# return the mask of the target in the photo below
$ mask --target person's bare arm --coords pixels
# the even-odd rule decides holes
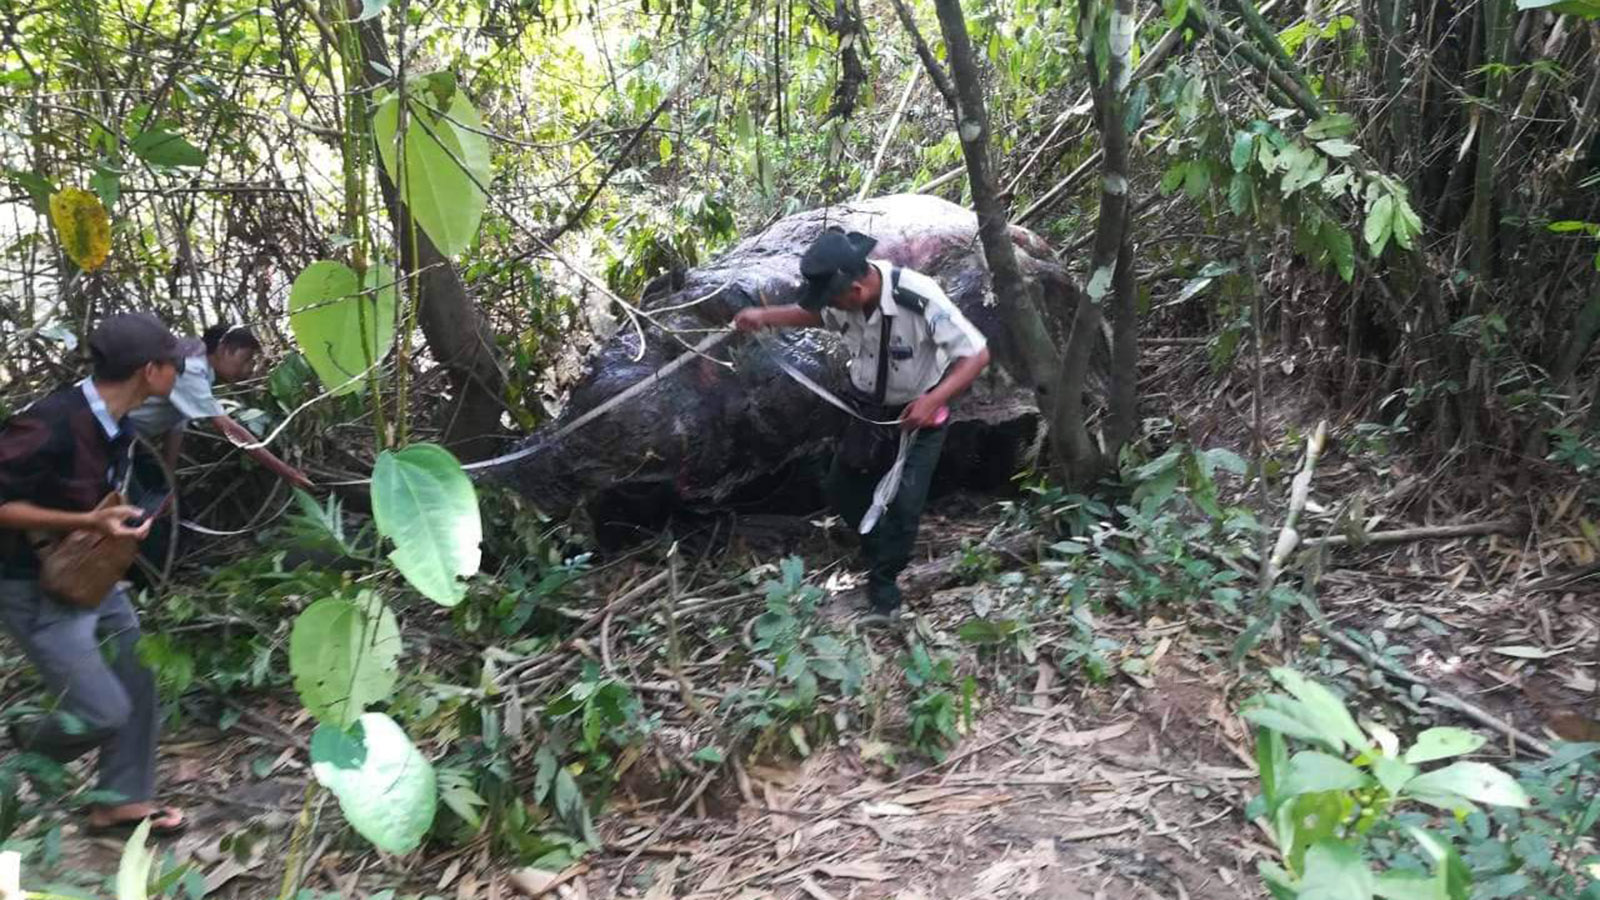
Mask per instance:
[[[803,308],[797,305],[791,304],[771,307],[751,307],[738,311],[733,320],[733,325],[738,331],[750,332],[769,327],[787,328],[792,327],[822,327],[823,321],[820,314]]]
[[[213,417],[212,422],[225,436],[237,446],[248,448],[247,452],[262,465],[292,485],[303,490],[311,490],[314,484],[302,473],[282,460],[264,447],[248,447],[257,441],[255,437],[248,429],[224,415]]]
[[[902,427],[908,431],[932,426],[939,409],[967,390],[988,364],[991,357],[987,347],[983,347],[975,354],[959,358],[951,365],[943,379],[934,387],[908,405],[902,413]]]
[[[85,528],[93,528],[109,536],[142,539],[149,534],[150,526],[149,520],[136,527],[129,527],[125,522],[143,516],[142,508],[129,505],[114,506],[87,512],[72,512],[46,508],[28,501],[13,501],[0,504],[0,528],[21,531],[35,530],[65,532]]]

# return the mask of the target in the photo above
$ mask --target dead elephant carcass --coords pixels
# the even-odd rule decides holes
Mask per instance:
[[[619,507],[726,502],[779,490],[773,474],[781,472],[791,497],[795,483],[815,482],[804,462],[819,457],[843,425],[844,416],[776,367],[767,346],[836,395],[847,385],[844,354],[835,336],[819,330],[788,331],[766,345],[746,335],[730,337],[705,358],[692,360],[659,383],[555,442],[548,438],[562,426],[656,372],[747,305],[794,303],[799,293],[798,257],[828,224],[864,232],[879,240],[873,255],[930,274],[988,338],[997,363],[954,408],[936,486],[998,487],[1007,481],[1030,454],[1039,423],[1033,396],[1013,381],[1015,355],[993,299],[972,212],[926,195],[898,195],[794,215],[743,241],[711,264],[687,272],[678,285],[652,289],[641,303],[661,325],[679,332],[678,339],[647,326],[642,355],[637,331],[625,326],[594,358],[560,418],[529,438],[536,451],[497,471],[549,514],[562,516],[584,507],[599,524]],[[1049,306],[1071,309],[1076,290],[1039,238],[1020,229],[1012,230],[1025,276]]]

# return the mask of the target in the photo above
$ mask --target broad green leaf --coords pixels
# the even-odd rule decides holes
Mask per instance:
[[[453,454],[433,444],[416,444],[399,451],[383,451],[375,466],[371,491],[374,516],[379,532],[396,544],[389,557],[416,590],[444,606],[454,606],[466,594],[463,580],[477,572],[480,561],[481,523],[474,486]]]
[[[1317,142],[1317,147],[1329,156],[1342,159],[1353,155],[1359,148],[1354,144],[1342,139],[1330,139]]]
[[[18,170],[7,170],[7,176],[28,193],[36,210],[42,213],[48,212],[50,198],[52,194],[56,193],[56,189],[50,180],[33,172]]]
[[[1486,743],[1486,739],[1472,732],[1452,727],[1435,727],[1421,732],[1412,746],[1407,751],[1403,759],[1408,763],[1417,764],[1473,753]]]
[[[205,154],[182,137],[167,130],[157,128],[142,132],[130,142],[130,149],[140,158],[151,165],[167,167],[198,167],[205,163]]]
[[[1354,268],[1354,249],[1353,240],[1348,232],[1336,222],[1330,219],[1324,221],[1319,230],[1319,235],[1322,245],[1342,279],[1348,283],[1352,281]]]
[[[1254,183],[1247,173],[1241,173],[1234,174],[1230,181],[1228,193],[1228,204],[1230,209],[1235,215],[1243,216],[1252,208],[1254,200]]]
[[[1374,895],[1385,900],[1451,900],[1441,892],[1434,877],[1416,872],[1387,871],[1377,875],[1374,884]]]
[[[398,143],[399,95],[387,98],[374,114],[373,127],[385,170],[399,188],[413,217],[444,256],[456,256],[468,247],[475,236],[487,202],[486,190],[492,178],[489,149],[478,113],[461,91],[452,91],[443,115],[423,102],[429,94],[409,93],[409,113],[402,154]]]
[[[1423,774],[1412,780],[1406,789],[1406,795],[1422,802],[1449,810],[1454,810],[1464,805],[1462,801],[1520,808],[1526,808],[1529,804],[1528,798],[1519,784],[1508,774],[1488,764],[1475,762],[1457,762],[1443,768]]]
[[[1269,812],[1275,812],[1284,795],[1281,788],[1283,779],[1287,771],[1288,760],[1286,743],[1281,733],[1265,727],[1257,729],[1256,759],[1260,775],[1259,779]]]
[[[1305,129],[1304,134],[1308,139],[1316,141],[1349,137],[1356,131],[1357,123],[1352,115],[1345,113],[1334,113],[1323,117],[1312,123]]]
[[[1552,221],[1546,228],[1553,233],[1570,233],[1582,231],[1593,234],[1600,226],[1590,222],[1575,220]]]
[[[417,848],[433,821],[437,802],[436,779],[432,765],[416,748],[398,724],[382,713],[365,713],[348,732],[325,724],[314,732],[310,746],[313,773],[319,783],[334,793],[349,825],[379,849],[391,853],[406,853]]]
[[[397,294],[393,272],[388,266],[371,265],[366,272],[364,290],[354,271],[340,262],[322,260],[311,264],[296,277],[289,294],[290,327],[305,357],[329,393],[338,395],[362,391],[368,367],[386,357],[395,333]]]
[[[126,842],[120,858],[116,878],[116,900],[147,900],[150,873],[156,858],[155,852],[146,845],[152,821],[145,818],[134,830]]]
[[[1372,761],[1372,772],[1381,786],[1392,796],[1398,796],[1402,790],[1420,771],[1416,766],[1387,756],[1380,756]]]
[[[718,765],[722,764],[725,760],[725,756],[721,750],[714,746],[706,746],[696,751],[692,756],[695,761],[704,762],[709,764]]]
[[[1327,743],[1320,732],[1306,720],[1306,716],[1297,712],[1271,708],[1258,708],[1242,711],[1242,717],[1260,726],[1282,734],[1286,736],[1317,743]],[[1298,708],[1299,704],[1284,698],[1284,700]]]
[[[1393,225],[1392,221],[1394,201],[1392,195],[1384,194],[1377,198],[1368,211],[1364,226],[1364,237],[1373,258],[1380,257],[1391,236]]]
[[[1350,715],[1343,702],[1327,688],[1291,669],[1281,667],[1271,670],[1272,676],[1301,703],[1310,717],[1310,721],[1341,750],[1347,745],[1357,748],[1365,748],[1367,740]]]
[[[1258,873],[1267,886],[1269,892],[1273,900],[1295,900],[1299,893],[1294,884],[1293,878],[1283,868],[1263,860],[1258,862]]]
[[[1287,771],[1280,784],[1280,793],[1285,796],[1292,796],[1329,791],[1354,790],[1366,787],[1371,783],[1370,777],[1359,768],[1337,757],[1318,751],[1303,751],[1290,758]]]
[[[1321,841],[1311,847],[1305,855],[1305,871],[1301,883],[1300,900],[1371,900],[1374,886],[1373,876],[1355,843],[1339,841]]]
[[[1419,845],[1434,865],[1433,896],[1446,900],[1467,900],[1473,888],[1473,874],[1448,839],[1442,839],[1414,826],[1407,825],[1406,830]]]
[[[1205,196],[1209,189],[1211,180],[1209,167],[1202,162],[1192,162],[1187,169],[1184,182],[1184,189],[1187,196],[1192,199],[1199,199]]]
[[[51,196],[49,202],[51,217],[63,249],[74,264],[84,271],[93,271],[103,265],[109,254],[110,246],[110,227],[109,218],[105,208],[97,196],[80,188],[68,187]]]
[[[1159,188],[1161,195],[1170,195],[1183,184],[1190,164],[1186,162],[1178,162],[1164,172]]]
[[[1405,250],[1412,250],[1414,246],[1414,238],[1422,233],[1421,221],[1403,194],[1395,197],[1393,230],[1395,242]]]
[[[321,599],[297,616],[290,637],[289,662],[296,690],[305,706],[320,722],[347,729],[371,705],[388,699],[396,683],[401,639],[394,614],[374,593],[364,591],[357,600],[338,597]]]
[[[1253,154],[1256,135],[1242,131],[1236,134],[1232,146],[1230,156],[1230,162],[1235,172],[1241,172],[1248,166]]]
[[[1274,825],[1280,850],[1284,852],[1286,861],[1292,871],[1303,872],[1307,850],[1314,844],[1334,838],[1345,820],[1355,808],[1354,802],[1346,792],[1330,791],[1302,795],[1280,805]]]

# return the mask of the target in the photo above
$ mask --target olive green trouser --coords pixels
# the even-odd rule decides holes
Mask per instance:
[[[868,598],[875,612],[891,612],[901,604],[901,595],[896,578],[911,559],[931,480],[941,452],[945,434],[944,428],[919,430],[909,449],[898,491],[871,532],[860,536],[863,557],[868,569]],[[843,465],[836,454],[826,480],[826,489],[830,506],[855,531],[870,507],[875,489],[887,469],[877,471],[857,470]]]

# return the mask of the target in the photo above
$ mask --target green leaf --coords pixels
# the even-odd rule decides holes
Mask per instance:
[[[1424,853],[1434,864],[1433,891],[1430,896],[1437,897],[1441,900],[1467,900],[1473,888],[1473,874],[1447,839],[1441,839],[1417,827],[1407,825],[1406,830],[1422,849]]]
[[[1235,136],[1230,155],[1230,161],[1235,172],[1242,172],[1248,165],[1253,155],[1256,136],[1248,132],[1240,131]]]
[[[1366,787],[1372,782],[1369,776],[1357,767],[1337,757],[1318,751],[1303,751],[1290,758],[1287,771],[1280,784],[1280,793],[1285,797],[1328,791],[1355,790]]]
[[[1364,237],[1373,258],[1380,257],[1391,236],[1393,227],[1392,223],[1394,200],[1391,194],[1383,194],[1376,199],[1369,209],[1364,225]]]
[[[289,663],[296,690],[305,706],[321,723],[347,729],[371,705],[388,699],[397,681],[401,639],[394,614],[374,593],[364,590],[356,601],[339,597],[321,599],[297,616],[290,636]]]
[[[1205,196],[1209,189],[1211,180],[1209,166],[1199,162],[1193,162],[1187,167],[1184,183],[1184,189],[1187,196],[1191,199],[1199,199]]]
[[[1379,783],[1391,796],[1398,796],[1402,789],[1420,772],[1416,766],[1385,756],[1380,756],[1373,760],[1372,771]]]
[[[1441,894],[1433,877],[1420,873],[1391,870],[1378,874],[1374,883],[1374,895],[1385,900],[1449,900],[1448,896]]]
[[[1413,239],[1422,233],[1422,225],[1420,219],[1403,194],[1395,197],[1394,206],[1394,221],[1392,227],[1396,243],[1406,250],[1413,250]]]
[[[298,346],[329,393],[337,395],[362,391],[367,368],[387,355],[395,332],[397,293],[391,268],[376,264],[367,269],[363,290],[355,272],[338,261],[321,261],[310,264],[294,281],[289,297],[290,325]],[[363,341],[363,319],[367,336]]]
[[[35,173],[21,170],[7,170],[7,176],[19,186],[28,193],[36,211],[43,213],[48,210],[50,196],[56,192],[56,187],[46,178]]]
[[[1291,669],[1279,667],[1271,670],[1272,676],[1301,703],[1320,732],[1331,739],[1337,749],[1342,750],[1346,744],[1356,748],[1366,747],[1366,739],[1339,698],[1326,688]]]
[[[722,764],[725,760],[723,752],[718,748],[714,746],[708,746],[700,749],[693,754],[692,758],[696,761],[717,765]]]
[[[1475,762],[1457,762],[1443,768],[1423,774],[1412,780],[1405,791],[1407,795],[1417,800],[1443,809],[1454,810],[1463,806],[1462,800],[1478,803],[1519,808],[1526,808],[1529,804],[1526,794],[1518,783],[1508,774],[1488,764]]]
[[[1486,738],[1464,729],[1451,727],[1435,727],[1421,732],[1414,743],[1404,755],[1404,762],[1418,764],[1473,753],[1486,743]]]
[[[1305,857],[1305,872],[1301,882],[1300,900],[1371,900],[1374,885],[1372,874],[1355,844],[1341,841],[1321,841],[1310,847]]]
[[[416,93],[408,95],[409,111],[403,154],[398,143],[399,97],[393,94],[380,105],[374,116],[373,127],[384,168],[399,188],[413,217],[444,256],[454,256],[465,250],[474,238],[487,203],[486,190],[492,178],[489,148],[478,112],[460,91],[453,91],[443,115],[424,104]]]
[[[1360,147],[1342,139],[1330,139],[1317,142],[1317,147],[1329,156],[1342,159],[1353,155]]]
[[[465,595],[464,579],[477,572],[481,557],[481,521],[474,487],[452,453],[434,444],[416,444],[402,450],[381,452],[375,466],[371,491],[374,516],[379,532],[396,544],[389,557],[416,590],[443,606],[455,606]]]
[[[334,793],[349,824],[376,847],[388,853],[406,853],[417,848],[432,823],[437,805],[436,779],[433,767],[392,719],[378,712],[363,714],[352,729],[344,731],[324,723],[313,734],[310,750],[313,773],[319,783]]]
[[[1254,183],[1248,174],[1240,172],[1235,174],[1230,181],[1228,193],[1228,204],[1230,209],[1235,215],[1243,216],[1252,208],[1254,201]]]
[[[1358,124],[1352,115],[1345,113],[1334,113],[1325,116],[1310,124],[1304,131],[1305,136],[1310,140],[1317,141],[1347,137],[1355,133]]]
[[[1593,223],[1575,220],[1563,220],[1552,222],[1547,226],[1547,230],[1554,233],[1563,233],[1584,232],[1593,233],[1598,226]]]
[[[1178,162],[1164,172],[1159,188],[1161,195],[1169,195],[1179,188],[1184,182],[1190,163],[1186,162]]]
[[[1353,240],[1348,232],[1336,222],[1330,219],[1324,221],[1319,231],[1321,242],[1329,257],[1333,262],[1341,278],[1347,283],[1353,281],[1354,263],[1354,249]]]
[[[1257,728],[1256,758],[1260,775],[1260,782],[1269,812],[1275,812],[1284,796],[1282,792],[1282,782],[1287,770],[1288,762],[1286,742],[1280,732],[1267,728]]]
[[[164,129],[157,128],[142,132],[130,142],[130,149],[140,158],[151,165],[167,167],[198,167],[205,163],[205,154],[180,136]]]
[[[127,840],[120,858],[116,878],[116,900],[147,900],[150,873],[157,856],[146,844],[151,825],[151,819],[145,819],[139,823]]]

